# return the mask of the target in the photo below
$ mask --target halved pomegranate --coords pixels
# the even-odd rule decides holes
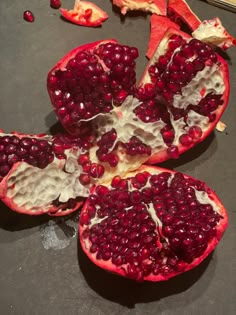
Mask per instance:
[[[147,280],[152,281],[163,281],[195,267],[212,252],[224,233],[228,223],[227,214],[221,202],[212,190],[204,183],[191,177],[165,169],[142,166],[139,170],[126,174],[125,178],[114,177],[111,182],[93,188],[80,214],[79,226],[80,242],[85,253],[97,266],[114,273],[139,281]]]
[[[121,8],[121,12],[124,16],[129,10],[139,10],[165,16],[166,15],[167,7],[166,0],[113,0],[113,4]]]
[[[85,1],[75,0],[74,8],[72,10],[68,10],[63,8],[59,9],[63,17],[73,23],[76,24],[83,26],[94,27],[100,26],[108,17],[107,13],[100,8],[98,6],[91,2]]]

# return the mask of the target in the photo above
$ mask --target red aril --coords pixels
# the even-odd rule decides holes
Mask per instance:
[[[61,6],[61,1],[59,0],[50,0],[50,6],[54,9],[59,9]]]
[[[98,266],[113,273],[139,281],[163,281],[195,267],[212,252],[224,233],[228,223],[227,214],[221,202],[212,190],[204,183],[182,174],[160,168],[144,166],[132,173],[128,173],[124,179],[127,183],[126,188],[120,187],[112,179],[112,184],[107,183],[93,188],[80,214],[79,229],[81,246],[88,257]]]
[[[27,11],[24,11],[23,16],[24,20],[28,22],[34,22],[35,18],[33,13],[29,10],[25,10]]]

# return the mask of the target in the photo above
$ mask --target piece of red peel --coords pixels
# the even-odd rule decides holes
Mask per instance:
[[[100,26],[108,17],[107,13],[93,3],[86,1],[84,1],[76,0],[74,6],[73,10],[69,10],[61,8],[60,11],[63,17],[67,20],[75,24],[83,26],[94,27]]]
[[[180,29],[180,27],[168,18],[164,16],[159,16],[155,14],[154,13],[151,17],[150,22],[150,37],[148,45],[148,49],[146,53],[146,56],[150,59],[155,51],[168,28],[179,29]]]
[[[167,9],[167,5],[165,0],[113,0],[113,4],[121,8],[121,12],[124,16],[128,11],[135,10],[139,10],[165,16],[166,14]]]

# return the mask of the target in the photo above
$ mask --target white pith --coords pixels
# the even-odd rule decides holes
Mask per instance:
[[[124,16],[126,14],[128,10],[138,10],[149,11],[153,13],[160,14],[160,10],[158,8],[155,4],[153,0],[146,1],[128,0],[113,0],[113,3],[119,7],[121,8],[121,12]]]
[[[201,23],[197,29],[192,33],[192,36],[204,42],[226,49],[236,44],[235,39],[226,31],[218,17],[215,18],[210,20],[206,20],[202,22]]]
[[[186,109],[189,104],[197,106],[201,99],[205,96],[210,93],[219,94],[223,94],[225,88],[224,83],[221,72],[219,70],[219,66],[215,64],[211,66],[206,66],[203,70],[198,72],[196,76],[187,85],[183,87],[181,91],[182,95],[174,95],[173,105],[175,108]]]

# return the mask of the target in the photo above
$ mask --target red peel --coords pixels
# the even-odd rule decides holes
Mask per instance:
[[[183,0],[169,0],[168,3],[168,12],[170,16],[173,11],[176,16],[176,18],[181,20],[188,25],[191,30],[194,30],[200,25],[201,21],[193,12],[187,3]]]
[[[86,1],[75,0],[74,8],[71,10],[69,10],[61,8],[60,11],[63,17],[69,21],[75,24],[83,26],[94,27],[100,26],[108,17],[107,13],[93,3]]]
[[[168,28],[180,29],[180,26],[171,21],[168,17],[163,16],[159,16],[155,14],[153,14],[150,19],[150,38],[148,44],[148,49],[146,53],[146,56],[150,59],[153,55],[160,42]]]

